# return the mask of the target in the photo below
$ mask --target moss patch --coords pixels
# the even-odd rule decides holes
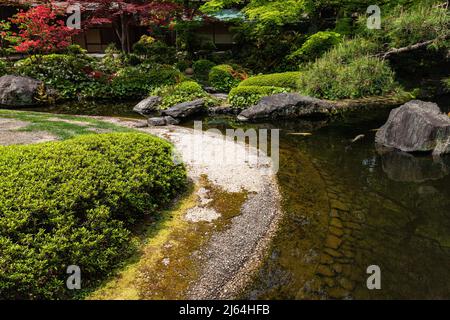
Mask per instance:
[[[202,263],[201,250],[207,243],[214,232],[224,230],[229,224],[232,218],[239,215],[243,204],[247,198],[247,192],[230,193],[225,191],[208,180],[207,176],[202,176],[197,186],[191,186],[189,191],[174,208],[165,212],[162,219],[158,221],[150,221],[142,226],[142,229],[137,231],[136,241],[140,242],[140,249],[137,255],[130,259],[129,264],[113,279],[104,284],[102,288],[90,295],[87,299],[186,299],[187,292],[192,282],[196,280]],[[198,205],[198,197],[196,191],[201,188],[208,189],[208,196],[213,200],[205,206],[214,209],[223,216],[213,222],[204,222],[192,223],[184,219],[185,213],[190,209]]]

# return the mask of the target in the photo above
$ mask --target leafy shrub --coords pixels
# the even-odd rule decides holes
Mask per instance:
[[[0,77],[6,74],[7,74],[7,70],[6,63],[4,61],[0,60]]]
[[[176,48],[169,46],[163,42],[155,39],[149,36],[144,35],[133,47],[133,52],[139,56],[141,56],[146,63],[155,63],[174,64],[176,61]]]
[[[164,86],[157,88],[151,92],[151,95],[161,96],[163,100],[160,106],[161,109],[165,109],[180,103],[186,102],[201,98],[205,98],[207,101],[207,103],[213,103],[213,99],[206,99],[210,96],[203,89],[199,84],[194,81],[185,81],[173,86]]]
[[[146,215],[155,215],[161,206],[167,204],[185,185],[186,174],[183,166],[175,164],[172,159],[172,146],[161,139],[143,134],[126,134],[88,135],[61,142],[46,143],[41,145],[0,147],[0,299],[51,299],[69,297],[74,293],[65,288],[66,266],[76,264],[82,269],[83,287],[87,289],[110,273],[113,268],[130,253],[130,227]]]
[[[320,31],[315,34],[310,36],[304,44],[297,50],[288,56],[288,60],[293,62],[300,63],[307,61],[315,60],[321,56],[327,51],[342,41],[342,37],[339,33],[328,31]]]
[[[230,65],[219,65],[212,68],[209,74],[209,82],[216,90],[224,92],[229,92],[232,88],[237,86],[241,81],[247,78],[247,74],[245,72],[237,70]]]
[[[126,66],[125,56],[121,50],[117,49],[116,45],[113,43],[109,45],[108,45],[106,49],[105,50],[105,55],[102,59],[100,66],[100,69],[105,72],[110,73],[114,73],[123,68]]]
[[[289,89],[279,87],[269,86],[238,86],[230,91],[229,97],[229,101],[233,108],[244,109],[250,106],[254,105],[259,102],[262,97],[269,96],[275,94],[288,92]]]
[[[206,59],[200,59],[202,60],[195,61],[193,64],[193,68],[196,76],[200,77],[201,78],[207,78],[210,71],[215,65],[215,63]]]
[[[111,87],[113,96],[123,99],[128,98],[141,98],[146,96],[149,91],[159,86],[168,85],[172,85],[178,82],[183,78],[179,71],[169,66],[153,65],[148,65],[144,64],[137,66],[125,67],[117,72],[116,77],[112,80]]]
[[[297,83],[302,73],[300,72],[284,72],[286,73],[281,73],[262,75],[254,76],[247,79],[243,81],[239,84],[239,87],[246,86],[270,86],[295,89],[297,88]]]
[[[301,92],[318,98],[333,99],[358,98],[366,96],[384,95],[393,92],[396,88],[393,72],[385,61],[370,56],[364,53],[371,49],[368,47],[358,47],[357,45],[363,43],[359,41],[352,41],[343,44],[325,54],[322,58],[311,64],[307,67],[299,81],[299,87]]]
[[[96,80],[89,75],[94,70],[95,60],[85,55],[49,54],[51,55],[40,56],[27,58],[19,61],[15,64],[15,69],[19,74],[31,77],[42,81],[49,86],[57,89],[62,98],[73,98],[76,96],[80,86],[84,86]]]
[[[443,82],[445,89],[447,92],[450,92],[450,78],[446,78],[448,79],[444,79]]]
[[[75,44],[71,44],[73,45],[68,46],[65,50],[67,54],[71,55],[86,54],[87,52],[88,51],[84,49],[79,45]]]
[[[134,52],[139,55],[148,56],[153,44],[154,44],[156,40],[152,37],[147,35],[143,35],[140,39],[139,41],[134,44],[133,49]]]

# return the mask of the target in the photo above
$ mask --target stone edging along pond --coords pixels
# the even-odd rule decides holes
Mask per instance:
[[[137,278],[128,282],[126,286],[132,286],[134,291],[133,298],[146,298],[226,299],[237,298],[251,281],[255,272],[265,257],[282,215],[280,194],[271,160],[268,156],[259,154],[256,149],[247,147],[243,144],[227,140],[219,133],[206,133],[200,135],[191,129],[176,126],[139,128],[140,131],[159,136],[172,142],[188,169],[189,178],[193,181],[194,188],[193,201],[187,206],[183,206],[179,218],[182,224],[187,222],[187,230],[181,232],[155,247],[144,249],[144,256],[139,259],[143,261],[132,276],[119,276],[119,278]],[[113,298],[128,298],[114,293],[121,279],[112,284],[107,284],[90,298],[96,299]],[[247,163],[217,161],[225,155],[229,156],[244,150],[249,157]],[[130,127],[140,127],[140,121],[131,121],[105,117],[95,117],[102,120]],[[150,266],[145,266],[145,261],[151,261],[151,257],[158,250],[158,246],[164,253],[158,257],[159,262]],[[167,246],[187,249],[186,252],[176,252],[172,249],[166,250]],[[197,245],[185,245],[184,237]],[[194,151],[197,156],[200,152],[202,157],[192,157]],[[188,233],[192,231],[192,238],[188,239]],[[154,286],[155,281],[160,284]]]

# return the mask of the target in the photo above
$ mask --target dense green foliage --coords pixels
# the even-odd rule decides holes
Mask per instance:
[[[200,78],[201,79],[207,79],[210,71],[216,64],[213,62],[209,60],[205,59],[200,59],[202,60],[198,60],[193,63],[193,69],[196,77]]]
[[[300,91],[304,94],[313,96],[319,98],[332,99],[358,98],[368,96],[385,95],[393,92],[396,88],[395,77],[393,72],[386,62],[370,55],[376,48],[373,44],[361,39],[354,40],[345,42],[330,51],[314,63],[307,66],[299,82]]]
[[[223,92],[229,92],[232,88],[237,86],[241,81],[247,77],[246,73],[236,70],[230,65],[219,65],[212,68],[209,74],[209,83],[217,90]]]
[[[87,289],[96,281],[111,273],[112,268],[130,253],[130,227],[146,215],[154,215],[162,205],[166,204],[184,187],[186,176],[183,166],[175,164],[172,159],[172,145],[162,140],[145,134],[110,134],[106,135],[83,136],[67,141],[28,146],[1,147],[0,162],[0,299],[44,299],[71,297],[72,292],[66,289],[65,281],[67,265],[78,265],[82,271],[83,288]]]
[[[143,61],[147,63],[157,63],[174,64],[176,61],[175,57],[176,51],[174,47],[169,46],[163,42],[155,39],[153,37],[144,35],[133,47],[133,52],[142,58]]]
[[[44,56],[35,56],[22,60],[18,61],[15,65],[16,72],[20,74],[44,81],[50,87],[57,89],[62,98],[71,98],[76,96],[79,87],[87,86],[95,80],[89,74],[93,67],[94,60],[85,55],[79,56],[75,55],[52,54]]]
[[[6,74],[7,72],[6,67],[6,63],[4,61],[0,60],[0,76],[2,76]]]
[[[177,70],[171,67],[167,66],[149,65],[143,64],[135,67],[126,67],[118,71],[111,82],[112,94],[117,97],[122,98],[140,98],[145,96],[153,88],[163,85],[172,85],[180,81],[182,77],[181,73]]]
[[[51,54],[44,56],[34,56],[17,62],[15,68],[17,73],[42,80],[50,87],[56,89],[62,99],[72,99],[78,97],[90,99],[94,98],[101,99],[125,99],[130,98],[134,99],[144,97],[153,87],[177,83],[181,78],[181,72],[169,66],[141,64],[137,66],[121,66],[126,64],[119,59],[115,65],[109,64],[102,65],[99,61],[86,55]],[[114,69],[118,71],[112,74],[106,73]]]
[[[444,39],[450,35],[450,16],[447,9],[443,7],[438,7],[422,4],[418,4],[406,10],[402,7],[396,7],[383,19],[382,32],[378,30],[370,30],[365,27],[365,20],[360,20],[360,28],[361,34],[369,38],[369,39],[382,45],[387,43],[391,48],[397,48],[404,47],[431,40],[440,39],[435,42],[435,47],[450,47],[449,42]]]
[[[314,60],[320,57],[327,51],[342,41],[342,37],[339,33],[326,31],[320,31],[310,36],[300,48],[288,56],[287,59],[298,64],[308,61]]]
[[[302,73],[300,72],[286,72],[284,73],[279,73],[263,75],[259,75],[250,77],[239,84],[239,87],[248,86],[270,86],[286,88],[295,89],[297,88],[297,84]]]
[[[185,81],[175,85],[163,86],[155,89],[149,94],[162,97],[163,100],[159,108],[164,109],[168,108],[177,104],[201,98],[205,98],[208,102],[212,103],[212,99],[209,98],[209,96],[197,82],[193,81]]]
[[[233,108],[244,109],[249,107],[259,102],[262,97],[269,96],[274,94],[288,92],[290,89],[280,87],[268,86],[238,86],[230,91],[229,97],[229,101]]]

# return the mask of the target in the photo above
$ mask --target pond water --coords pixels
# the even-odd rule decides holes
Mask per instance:
[[[98,116],[105,116],[137,118],[142,118],[137,113],[133,112],[133,107],[140,101],[121,101],[112,103],[112,102],[78,101],[68,102],[59,104],[29,108],[22,108],[19,110],[45,112],[59,114],[79,115]]]
[[[267,258],[252,284],[242,298],[259,299],[310,299],[333,298],[376,299],[450,298],[450,160],[447,156],[438,161],[426,155],[410,155],[398,153],[378,154],[374,142],[375,130],[387,120],[388,110],[355,116],[335,122],[315,121],[301,121],[252,125],[239,123],[230,118],[205,118],[203,128],[280,128],[280,167],[278,177],[283,198],[284,219]],[[133,102],[118,106],[80,105],[76,104],[39,109],[43,111],[61,113],[127,116],[135,116],[132,112]],[[381,290],[367,290],[367,266],[376,265],[381,268]],[[450,107],[447,99],[440,102],[441,108],[448,112]],[[351,140],[362,133],[365,137],[353,144]],[[311,136],[291,135],[299,132],[311,132]]]
[[[257,299],[317,299],[328,298],[377,299],[450,298],[450,156],[434,162],[431,156],[394,153],[379,155],[374,144],[375,129],[380,127],[387,120],[388,110],[368,115],[361,115],[334,123],[301,121],[270,124],[258,124],[256,128],[280,128],[280,168],[278,177],[283,197],[283,207],[286,214],[271,249],[269,256],[251,286],[242,298]],[[368,277],[367,268],[372,265],[380,266],[381,273],[381,290],[368,290],[366,282]],[[204,119],[204,128],[249,128],[230,119]],[[366,137],[352,144],[352,139],[363,133]],[[312,132],[311,136],[290,135],[298,132]],[[449,106],[440,104],[447,112]]]

